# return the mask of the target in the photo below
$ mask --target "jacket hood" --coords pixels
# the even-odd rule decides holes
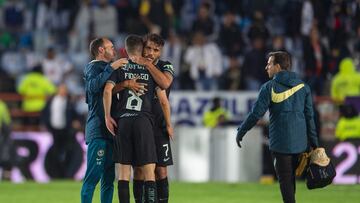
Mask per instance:
[[[350,58],[343,58],[345,59],[341,60],[339,67],[339,72],[340,74],[344,74],[348,75],[352,74],[356,72],[354,64],[352,59]]]
[[[276,74],[275,75],[273,79],[274,80],[278,83],[279,83],[285,86],[292,87],[293,87],[301,83],[303,83],[294,72],[286,71],[281,71]]]

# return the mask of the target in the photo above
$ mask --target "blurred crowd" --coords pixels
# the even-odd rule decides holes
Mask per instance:
[[[123,42],[128,33],[143,35],[150,32],[161,34],[166,40],[162,56],[162,60],[168,60],[174,65],[175,75],[172,90],[206,90],[257,91],[263,82],[268,80],[265,70],[267,52],[281,50],[288,51],[292,56],[292,70],[298,73],[310,86],[315,96],[331,96],[336,104],[343,104],[348,96],[360,96],[360,75],[358,70],[360,61],[360,0],[278,0],[274,1],[258,0],[0,0],[0,93],[17,93],[23,96],[21,107],[24,112],[42,112],[37,121],[34,117],[27,117],[26,123],[38,125],[41,121],[54,136],[54,159],[59,163],[63,162],[62,154],[69,153],[64,149],[59,147],[65,142],[73,143],[74,130],[80,130],[88,109],[84,101],[83,68],[91,60],[88,50],[88,45],[91,39],[104,36],[110,38],[117,48],[119,57],[126,56]],[[346,106],[340,108],[341,121],[336,133],[342,140],[349,126],[359,126],[360,121],[358,114],[360,104],[357,109]],[[220,117],[222,122],[226,123],[227,117],[226,112],[219,107],[219,102],[214,100],[214,106],[204,117],[204,125],[213,127],[217,125],[213,117]],[[0,124],[3,134],[8,134],[6,127],[11,119],[6,117]],[[1,115],[5,116],[5,104],[0,103]],[[72,135],[57,140],[57,134],[67,134]],[[360,131],[358,127],[351,134],[358,137]],[[66,177],[68,173],[64,172],[53,177]]]
[[[311,87],[315,95],[331,96],[340,103],[345,99],[340,90],[351,89],[349,95],[360,95],[360,78],[357,70],[360,56],[360,0],[279,0],[274,2],[259,0],[96,0],[0,0],[0,88],[0,92],[16,92],[28,97],[35,94],[46,96],[54,94],[58,85],[65,84],[73,101],[81,101],[83,93],[82,67],[90,60],[88,50],[89,40],[95,37],[106,36],[113,40],[120,56],[125,56],[123,42],[126,35],[132,33],[141,35],[150,32],[160,33],[166,40],[162,58],[171,61],[175,68],[175,78],[172,90],[258,90],[261,84],[268,79],[265,70],[267,52],[277,50],[285,50],[291,53],[293,57],[292,69],[299,74]],[[39,111],[45,106],[45,102],[27,106],[23,101],[23,109],[27,111]],[[87,112],[83,105],[78,105],[75,110],[81,114]],[[344,69],[340,64],[345,60]]]

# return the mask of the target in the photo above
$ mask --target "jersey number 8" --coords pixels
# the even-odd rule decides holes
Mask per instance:
[[[129,94],[131,95],[127,100],[126,109],[138,111],[141,111],[142,101],[142,99],[133,92],[134,91],[129,90]]]

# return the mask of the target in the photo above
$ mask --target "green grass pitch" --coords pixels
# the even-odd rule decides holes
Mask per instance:
[[[282,202],[278,184],[266,185],[262,185],[255,183],[243,183],[239,184],[217,183],[213,182],[207,183],[195,183],[171,182],[170,189],[170,203],[261,203],[277,203]],[[3,203],[58,203],[76,203],[80,202],[80,196],[81,182],[67,181],[52,181],[54,182],[43,184],[29,182],[17,184],[6,182],[0,182],[0,202]],[[298,182],[296,195],[298,203],[353,203],[360,202],[360,185],[332,185],[323,189],[311,190],[307,190],[304,182]],[[99,197],[99,188],[96,189],[93,202],[96,203],[100,202]],[[115,189],[113,202],[118,202]]]

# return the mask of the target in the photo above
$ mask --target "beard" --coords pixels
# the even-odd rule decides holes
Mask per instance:
[[[113,62],[116,56],[115,54],[107,51],[105,51],[104,55],[106,59],[107,59],[111,62]]]

